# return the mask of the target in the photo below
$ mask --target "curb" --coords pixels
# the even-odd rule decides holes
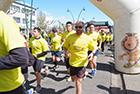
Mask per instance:
[[[112,57],[110,61],[111,62],[110,66],[111,64],[111,73],[110,86],[110,94],[127,94],[126,91],[125,81],[124,80],[123,73],[119,72],[115,69],[115,52],[114,54],[115,50],[114,52],[114,47],[110,47],[112,52]]]

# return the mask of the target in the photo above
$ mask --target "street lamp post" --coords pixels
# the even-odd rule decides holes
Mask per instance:
[[[28,35],[27,31],[28,33],[28,28],[27,19],[27,15],[25,14],[26,13],[26,12],[25,1],[23,0],[24,6],[24,11],[25,13],[24,13],[25,15],[25,19],[26,27],[26,31],[27,35]],[[21,11],[22,11],[22,10],[21,9]]]
[[[95,17],[94,17],[90,20],[92,21],[93,18],[93,22],[95,19]]]
[[[75,23],[74,17],[71,11],[68,9],[67,12],[71,12],[70,13],[73,19],[73,23]]]
[[[80,12],[78,16],[77,21],[79,21],[80,16],[83,10],[84,11],[85,11],[85,7],[83,7],[83,8]]]
[[[32,29],[32,14],[31,12],[30,19],[30,32]],[[31,0],[31,11],[32,13],[33,4],[33,0]]]
[[[87,21],[83,18],[81,19],[85,22]]]

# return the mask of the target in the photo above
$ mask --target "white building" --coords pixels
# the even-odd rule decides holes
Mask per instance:
[[[25,4],[25,7],[24,5],[24,4],[17,2],[13,2],[10,8],[9,7],[9,11],[8,15],[12,17],[16,22],[19,26],[20,28],[21,26],[22,32],[23,34],[27,34],[26,30],[26,26],[25,15],[22,11],[22,9],[25,13],[25,9],[26,7],[26,10],[27,14],[31,12],[31,6],[29,4]],[[33,29],[36,25],[37,21],[37,15],[36,11],[34,11],[35,9],[36,8],[32,8],[34,12],[33,11],[32,16],[32,27]],[[27,20],[28,24],[28,30],[30,30],[30,16],[31,15],[27,16],[28,22]]]

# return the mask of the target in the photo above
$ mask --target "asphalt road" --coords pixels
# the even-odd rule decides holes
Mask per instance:
[[[83,80],[82,87],[82,94],[110,94],[110,90],[112,75],[112,68],[114,65],[112,57],[113,59],[113,57],[111,49],[106,49],[104,53],[105,54],[101,54],[101,52],[99,52],[97,62],[97,75],[95,77],[91,76],[91,69],[89,65],[87,66],[87,70],[89,73],[85,80]],[[44,65],[49,67],[49,73],[48,75],[42,74],[41,86],[42,88],[39,94],[75,94],[76,90],[75,83],[73,82],[66,82],[66,79],[69,75],[67,71],[64,63],[60,62],[59,63],[59,70],[58,68],[55,72],[53,69],[54,64],[53,63],[51,57],[51,53],[48,53],[46,57],[46,63]],[[36,84],[36,79],[35,74],[32,67],[29,67],[29,78],[27,84],[26,82],[26,87],[27,89],[34,88],[35,90]]]

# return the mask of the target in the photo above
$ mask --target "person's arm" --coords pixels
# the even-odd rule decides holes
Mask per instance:
[[[43,52],[39,54],[38,54],[36,58],[37,58],[41,57],[45,55],[50,51],[45,51]]]
[[[88,59],[90,61],[92,61],[94,55],[97,49],[98,49],[96,44],[93,44],[95,43],[91,40],[93,39],[90,39],[89,48],[90,46],[92,50],[93,49],[91,53],[89,54]]]
[[[27,52],[27,48],[25,47],[21,47],[23,48],[18,48],[14,49],[9,52],[9,55],[1,57],[0,60],[1,64],[0,62],[0,70],[9,69],[11,69],[16,68],[20,66],[28,66],[29,60],[29,53]]]
[[[102,42],[102,38],[99,39],[99,44],[98,49],[100,50]]]
[[[64,44],[64,42],[62,42],[59,48],[62,48]]]
[[[64,47],[65,55],[66,58],[69,58],[70,54],[71,55],[68,51],[66,47]]]

